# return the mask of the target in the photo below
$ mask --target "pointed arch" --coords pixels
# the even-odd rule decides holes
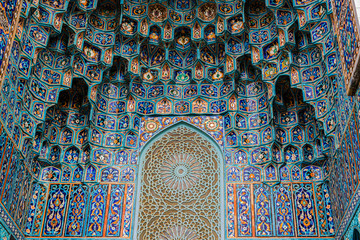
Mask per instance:
[[[146,208],[145,203],[142,202],[142,196],[150,197],[148,189],[155,188],[151,191],[156,191],[158,197],[165,193],[160,190],[167,188],[171,192],[177,192],[172,197],[184,194],[184,199],[190,195],[185,193],[192,188],[197,188],[197,181],[209,183],[207,177],[212,174],[217,175],[212,181],[212,186],[207,185],[212,193],[211,187],[218,188],[217,193],[218,194],[214,201],[219,207],[219,212],[215,213],[217,220],[211,221],[212,228],[217,227],[220,234],[215,238],[220,239],[224,239],[225,235],[225,206],[220,202],[225,198],[224,187],[224,178],[223,153],[221,147],[217,144],[215,140],[202,130],[183,121],[177,123],[161,131],[147,142],[141,150],[139,164],[139,170],[136,179],[137,184],[135,209],[134,239],[140,239],[145,230],[146,221],[142,219],[147,218],[146,211],[142,210],[141,204]],[[179,182],[171,176],[175,174],[175,167],[173,173],[169,171],[176,162],[188,167],[186,167],[177,173],[181,175],[184,171],[188,173],[192,171],[193,177],[189,173],[187,176],[188,181]],[[202,174],[201,176],[196,172],[203,171],[202,164],[208,164],[204,161],[205,157],[198,157],[199,154],[207,155],[210,165],[216,163],[214,168],[211,174]],[[162,164],[155,165],[152,156],[154,156],[154,151],[157,151],[160,157],[155,158]],[[160,178],[152,178],[153,171],[160,172],[164,172]],[[195,221],[191,220],[191,224],[184,227],[196,226]],[[170,149],[165,151],[159,146],[163,143],[165,147]],[[185,213],[179,210],[179,214],[183,215],[187,218]],[[183,148],[182,141],[186,143],[186,148]],[[156,184],[149,183],[155,179]],[[166,210],[166,205],[161,208]],[[191,166],[185,163],[190,162]],[[168,140],[170,144],[165,144]],[[193,147],[193,143],[198,144]],[[166,223],[156,220],[163,224]],[[166,195],[167,200],[170,197]],[[142,181],[146,178],[146,182]],[[215,234],[213,230],[211,234]],[[150,164],[149,159],[152,159]],[[200,148],[204,150],[199,151]],[[168,227],[174,227],[169,225]],[[196,154],[191,153],[196,152]]]

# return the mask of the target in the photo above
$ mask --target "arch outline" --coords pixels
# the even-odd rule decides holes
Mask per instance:
[[[146,161],[145,156],[150,147],[152,147],[154,142],[155,142],[171,131],[183,126],[197,133],[207,141],[213,146],[219,158],[220,158],[219,163],[220,175],[219,179],[220,193],[220,197],[219,201],[220,205],[220,224],[219,228],[220,230],[219,235],[221,240],[225,240],[226,215],[225,214],[226,206],[225,183],[224,178],[226,177],[225,168],[225,160],[224,151],[222,147],[217,143],[215,139],[203,130],[183,120],[182,120],[174,124],[163,129],[146,142],[140,149],[138,165],[138,170],[136,174],[135,189],[135,197],[134,202],[135,206],[134,217],[134,222],[132,232],[132,239],[137,240],[137,230],[139,226],[139,218],[140,202],[142,183],[142,176],[143,166]]]

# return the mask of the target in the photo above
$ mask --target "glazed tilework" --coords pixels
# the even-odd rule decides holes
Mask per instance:
[[[355,94],[359,85],[358,79],[359,51],[359,24],[357,14],[356,16],[355,4],[353,0],[346,1],[340,0],[333,0],[334,15],[334,29],[338,39],[339,46],[341,58],[341,62],[345,70],[344,74],[347,91],[351,95]]]
[[[139,147],[142,148],[151,138],[155,136],[166,128],[178,123],[184,122],[197,127],[208,134],[210,136],[222,147],[224,147],[224,134],[223,119],[221,116],[217,117],[209,116],[201,116],[197,117],[151,117],[143,118],[141,124],[140,132],[139,137],[140,135]]]
[[[14,215],[17,222],[21,223],[22,229],[26,235],[46,237],[51,236],[63,236],[67,237],[76,236],[81,237],[102,235],[106,237],[117,236],[130,236],[131,228],[126,230],[125,226],[130,227],[133,215],[134,185],[127,182],[135,180],[131,177],[119,178],[119,170],[115,167],[103,169],[96,177],[96,181],[103,182],[99,185],[84,185],[80,182],[66,183],[66,179],[62,184],[49,184],[33,183],[29,189],[26,180],[18,183],[15,178],[6,179],[5,189],[9,186],[23,185],[23,191],[29,190],[26,198],[28,211],[27,218],[19,219]],[[303,221],[294,214],[291,210],[299,196],[310,203],[308,213],[315,221],[315,208],[318,213],[324,212],[324,219],[318,219],[319,223],[315,222],[312,223],[315,228],[314,235],[318,236],[318,232],[322,232],[326,235],[331,234],[334,230],[328,218],[329,205],[326,192],[320,191],[320,198],[308,193],[309,189],[300,192],[296,195],[291,195],[289,189],[291,183],[295,189],[302,189],[306,186],[313,186],[313,180],[308,177],[313,176],[321,182],[323,174],[313,166],[310,176],[306,167],[303,171],[288,173],[290,172],[283,169],[281,175],[286,188],[279,185],[275,186],[278,192],[263,184],[261,179],[265,178],[258,168],[245,167],[243,174],[245,179],[232,177],[238,173],[230,167],[227,171],[227,191],[228,207],[231,207],[231,191],[229,187],[236,186],[242,186],[245,181],[248,188],[248,194],[243,196],[243,200],[248,202],[249,206],[255,206],[248,218],[258,215],[260,220],[263,213],[263,202],[268,201],[267,209],[272,211],[282,213],[287,201],[290,217],[268,215],[267,226],[273,226],[276,222],[278,227],[282,226],[279,232],[265,228],[253,237],[259,236],[266,232],[268,236],[297,236],[296,221]],[[8,172],[15,172],[16,166],[23,166],[16,163],[16,158],[12,158],[11,152],[16,151],[11,141],[6,144],[6,133],[3,132],[1,150],[2,162],[1,169],[6,168]],[[16,198],[11,201],[8,197],[12,192],[3,195],[3,201],[10,210],[12,203],[17,203]],[[232,214],[230,208],[227,217],[229,237],[231,237]],[[198,117],[189,117],[181,119],[192,123],[199,121]],[[221,119],[203,117],[200,123],[212,120],[221,123]],[[254,179],[251,175],[253,170],[258,171],[258,179]],[[291,234],[281,233],[290,226],[292,228]],[[302,181],[309,181],[306,183],[296,183],[290,180],[293,178]],[[52,226],[56,216],[56,222],[62,222],[56,227]],[[148,120],[163,122],[164,118]],[[236,188],[235,193],[241,194],[241,188]],[[289,223],[288,227],[283,226],[282,221]],[[321,189],[327,186],[320,183]],[[48,174],[55,175],[54,172],[49,171]],[[303,236],[312,236],[305,232]],[[16,207],[21,208],[21,201]],[[251,221],[247,228],[252,228]],[[110,179],[108,172],[113,173]],[[11,191],[16,192],[17,186]],[[288,188],[284,196],[284,189]],[[92,204],[96,198],[96,205]],[[72,228],[73,224],[79,227]],[[224,128],[218,127],[217,131]],[[285,195],[288,200],[283,200]],[[324,220],[325,224],[319,225]],[[175,123],[175,117],[171,123]],[[64,171],[58,175],[64,175]],[[258,225],[264,225],[260,221]],[[114,219],[118,220],[111,224]],[[254,200],[255,204],[250,205]],[[96,221],[92,220],[92,215]],[[117,202],[121,203],[118,207]],[[239,229],[235,226],[234,230]],[[129,216],[129,219],[123,217]],[[303,215],[299,212],[299,216]],[[240,237],[245,235],[237,235]]]
[[[2,225],[0,225],[0,235],[1,239],[6,240],[10,240],[10,238],[11,234],[5,229],[7,228]]]
[[[320,206],[327,201],[323,196],[315,198],[319,200],[316,211],[315,208],[313,185],[310,183],[293,183],[291,184],[283,184],[277,185],[273,188],[263,184],[227,184],[227,230],[227,235],[229,238],[239,238],[247,236],[247,238],[264,236],[271,237],[276,236],[286,238],[294,237],[317,236],[319,231],[321,231],[320,236],[326,236],[335,232],[330,216],[331,212],[326,213],[326,206]],[[315,211],[322,212],[328,217],[319,218],[317,223],[314,215]],[[300,206],[296,208],[295,212],[292,211],[292,206]],[[256,219],[255,226],[252,226],[252,219]],[[308,209],[304,209],[305,201]],[[327,186],[319,184],[320,188]],[[323,225],[321,226],[318,231],[318,224]],[[323,188],[319,191],[323,194]],[[304,206],[299,203],[303,201]],[[236,211],[236,218],[234,215]]]
[[[355,228],[358,229],[360,224],[359,219],[359,213],[360,215],[359,209],[357,206],[354,210],[353,214],[349,223],[347,227],[347,229],[344,233],[344,239],[348,240],[352,239],[353,235],[353,231]]]
[[[1,72],[0,75],[0,79],[2,79],[6,68],[7,62],[9,58],[11,46],[14,39],[16,26],[20,16],[19,12],[20,12],[21,5],[19,1],[15,0],[5,0],[0,2],[0,68]]]
[[[339,239],[347,232],[351,230],[350,224],[352,219],[355,217],[355,212],[358,207],[359,201],[359,189],[358,185],[359,181],[359,168],[358,164],[360,151],[358,142],[359,137],[359,91],[355,97],[345,97],[346,101],[352,102],[350,110],[344,110],[350,113],[343,119],[344,125],[342,132],[342,143],[334,155],[333,160],[329,161],[329,167],[325,167],[329,179],[330,189],[334,189],[334,191],[330,191],[331,200],[333,205],[334,221],[337,227],[337,233],[336,238]],[[340,108],[347,109],[346,105],[342,104]]]
[[[2,128],[0,139],[0,198],[7,218],[12,220],[12,234],[21,240],[23,234],[30,238],[52,239],[107,238],[132,239],[134,232],[138,192],[142,183],[139,174],[142,164],[140,155],[150,141],[175,126],[192,126],[221,149],[224,172],[224,196],[221,200],[224,206],[224,239],[258,239],[262,237],[304,239],[326,239],[342,235],[354,207],[360,171],[358,97],[349,97],[345,94],[356,87],[350,81],[358,52],[358,32],[351,1],[302,0],[222,1],[169,0],[165,1],[83,1],[53,0],[30,1],[0,3],[0,13],[5,8],[10,27],[16,26],[15,38],[5,59],[0,102],[0,120]]]

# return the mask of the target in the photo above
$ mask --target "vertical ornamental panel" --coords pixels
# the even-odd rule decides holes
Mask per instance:
[[[345,81],[345,86],[348,94],[354,94],[358,87],[359,82],[358,80],[359,68],[358,64],[359,56],[359,38],[360,40],[358,25],[356,17],[356,11],[354,7],[354,1],[352,0],[343,1],[339,0],[333,0],[334,16],[334,29],[336,34],[337,34],[339,46],[338,52],[339,52],[342,65],[343,72],[343,76]]]
[[[344,199],[342,199],[344,208],[347,208],[348,204],[349,203],[353,193],[354,186],[353,184],[351,171],[349,165],[349,159],[346,153],[347,151],[346,139],[345,141],[344,139],[341,145],[341,152],[343,153],[345,153],[340,155],[341,159],[340,168],[344,170],[343,176],[344,180],[342,188],[345,194],[346,194],[346,198]]]
[[[235,230],[236,225],[236,221],[235,216],[236,216],[235,203],[236,198],[235,194],[236,184],[227,184],[226,190],[227,190],[226,194],[227,198],[227,205],[226,203],[227,208],[226,212],[227,220],[227,236],[233,238],[236,236],[236,228]]]
[[[13,180],[14,178],[15,180],[13,187],[12,185],[13,190],[10,201],[9,201],[8,206],[9,212],[10,214],[14,219],[17,208],[19,201],[22,184],[23,184],[25,175],[25,170],[26,172],[24,165],[20,162],[22,161],[18,161],[16,172],[11,174]]]
[[[294,221],[292,209],[291,193],[290,184],[281,184],[273,187],[273,195],[275,212],[276,232],[277,236],[289,237],[294,236]]]
[[[39,184],[34,184],[32,190],[29,206],[29,209],[27,215],[27,219],[25,225],[25,229],[24,233],[27,235],[35,236],[39,236],[40,234],[40,229],[42,225],[45,206],[46,200],[46,189],[43,185]]]
[[[31,186],[31,182],[32,178],[30,174],[26,170],[26,176],[24,177],[25,179],[22,188],[21,193],[19,197],[20,198],[17,209],[16,210],[16,214],[15,218],[17,223],[21,229],[23,229],[26,219],[26,215],[28,204],[30,201],[31,196],[30,194]]]
[[[20,165],[18,165],[18,158],[17,154],[16,154],[13,153],[12,157],[11,155],[11,162],[6,179],[4,189],[2,200],[2,202],[7,209],[9,210],[12,197],[12,193],[14,192],[16,185],[17,181],[19,180],[16,173],[17,173],[17,170],[21,171],[20,167],[22,166]],[[10,176],[14,176],[15,177],[10,177]]]
[[[315,214],[314,198],[313,193],[313,187],[311,183],[301,183],[297,184],[293,184],[293,188],[295,205],[296,211],[298,232],[299,236],[316,236],[317,234]]]
[[[354,146],[351,141],[350,132],[350,127],[349,127],[345,134],[345,137],[343,141],[344,141],[346,145],[347,153],[343,153],[346,154],[347,154],[348,158],[347,166],[351,175],[350,176],[351,179],[353,184],[353,191],[355,191],[358,184],[358,176],[356,164],[356,160],[354,156]]]
[[[8,139],[7,138],[7,142],[5,150],[5,154],[4,154],[0,172],[0,195],[2,194],[4,186],[5,186],[5,182],[9,166],[11,163],[12,157],[13,146],[12,142]]]
[[[109,209],[107,224],[107,236],[120,236],[122,217],[123,210],[125,185],[123,184],[119,184],[121,185],[112,185],[111,187],[111,191]]]
[[[271,207],[272,203],[271,202],[271,192],[270,187],[267,186],[262,184],[255,184],[254,187],[255,209],[255,226],[256,236],[272,236],[272,222],[271,215],[272,217]]]
[[[70,187],[69,185],[51,185],[50,187],[47,207],[45,220],[43,234],[45,236],[61,236],[65,220],[65,212],[67,205],[68,198]]]
[[[243,184],[238,184],[236,188],[236,195],[237,201],[236,205],[237,209],[237,221],[238,235],[239,237],[246,236],[251,236],[252,234],[252,230],[251,221],[252,217],[251,210],[251,192],[250,185],[246,184],[242,185]]]
[[[358,174],[357,179],[359,179],[360,173],[360,153],[359,138],[358,134],[359,132],[358,130],[359,122],[358,122],[356,114],[353,114],[351,119],[350,122],[351,139],[352,139],[351,143],[354,148],[354,159],[356,166],[357,172]]]
[[[317,214],[318,222],[319,226],[320,236],[327,236],[328,234],[328,227],[325,209],[324,197],[323,196],[322,184],[318,184],[320,185],[315,186],[315,198],[317,209]]]
[[[134,197],[134,184],[127,184],[126,187],[126,191],[124,207],[124,213],[123,217],[121,233],[121,237],[126,237],[126,238],[130,237],[131,232],[130,231],[131,226],[133,209]]]
[[[103,234],[105,214],[105,209],[107,198],[108,185],[97,185],[93,187],[92,186],[89,201],[88,210],[89,208],[88,217],[87,215],[88,222],[86,231],[86,235],[89,236],[102,236]]]
[[[70,197],[67,219],[67,222],[65,232],[65,236],[82,236],[83,231],[84,227],[86,208],[86,204],[88,197],[88,187],[85,185],[73,185],[72,187],[72,191]]]
[[[326,184],[320,184],[315,186],[315,197],[317,208],[317,214],[318,222],[319,226],[320,236],[330,236],[334,234],[333,222],[332,219],[331,212],[329,212],[330,208],[329,197],[327,186]]]
[[[323,184],[323,189],[324,201],[326,216],[328,225],[328,229],[329,235],[334,235],[335,231],[335,224],[333,219],[332,206],[330,198],[329,189],[329,188],[327,184]]]

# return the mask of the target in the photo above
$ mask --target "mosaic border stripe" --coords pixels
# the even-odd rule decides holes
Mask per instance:
[[[4,225],[12,234],[12,235],[16,237],[17,240],[23,240],[25,239],[24,236],[21,231],[18,227],[17,225],[8,214],[2,203],[0,203],[0,220]]]

